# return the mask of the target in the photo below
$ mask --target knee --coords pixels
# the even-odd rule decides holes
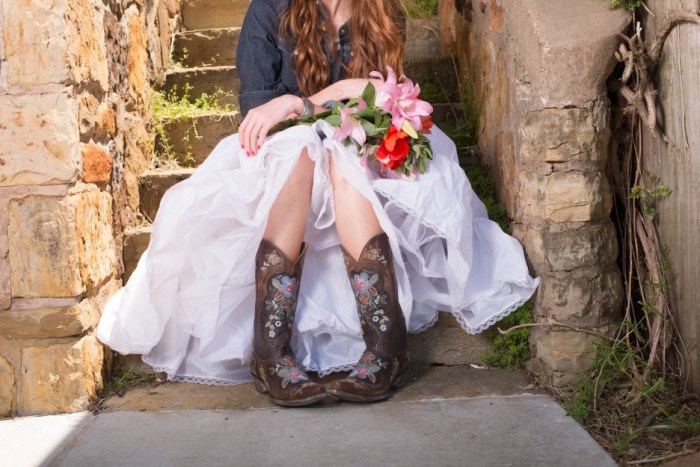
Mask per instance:
[[[299,190],[310,190],[312,185],[315,163],[309,158],[307,150],[305,149],[300,156],[287,181],[287,184]]]
[[[332,157],[329,161],[329,177],[335,193],[340,193],[347,192],[350,187],[349,182],[342,175],[333,162]]]

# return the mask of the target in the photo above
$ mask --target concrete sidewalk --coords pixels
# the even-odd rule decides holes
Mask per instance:
[[[503,375],[503,385],[488,396],[473,391],[481,378],[492,379],[500,374],[464,370],[463,385],[453,369],[438,369],[386,402],[366,405],[332,402],[306,408],[290,409],[267,405],[252,408],[193,410],[123,411],[22,418],[0,422],[0,465],[16,466],[43,465],[78,466],[183,466],[187,465],[210,466],[228,465],[243,466],[353,465],[412,466],[614,466],[614,462],[580,425],[567,415],[562,408],[547,395],[526,393],[522,389],[511,395],[519,386],[512,381],[518,376]],[[158,390],[151,389],[140,396],[140,400],[161,396]],[[194,385],[173,385],[173,388],[208,390]],[[452,381],[448,388],[440,379]],[[220,390],[210,389],[220,398]],[[242,384],[240,391],[250,390]]]

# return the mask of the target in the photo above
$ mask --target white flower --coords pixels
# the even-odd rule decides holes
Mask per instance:
[[[269,337],[275,337],[276,334],[275,333],[273,330],[270,330],[269,333]]]
[[[379,321],[379,317],[377,316],[373,316],[373,318],[372,318],[374,322],[375,322]]]
[[[386,331],[386,326],[387,325],[383,324],[381,325],[380,326],[380,330],[382,331]]]
[[[275,324],[276,327],[280,327],[282,323],[280,321],[276,321]]]

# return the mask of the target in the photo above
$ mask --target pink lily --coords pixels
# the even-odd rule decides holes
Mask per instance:
[[[366,134],[362,126],[352,115],[366,108],[366,104],[361,99],[357,107],[341,107],[340,110],[341,125],[336,130],[333,135],[333,139],[337,141],[342,141],[349,137],[351,138],[361,146],[366,142]]]
[[[418,98],[420,91],[419,85],[406,78],[402,83],[397,83],[397,78],[395,72],[391,67],[387,67],[387,76],[385,80],[381,73],[374,71],[369,76],[385,81],[378,87],[375,105],[379,107],[392,115],[392,125],[399,130],[403,128],[404,123],[407,119],[416,131],[422,130],[422,123],[420,117],[430,115],[433,109],[429,103]]]

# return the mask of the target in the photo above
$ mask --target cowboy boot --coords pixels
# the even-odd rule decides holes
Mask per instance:
[[[302,406],[316,403],[326,396],[325,388],[321,385],[312,382],[297,362],[290,346],[306,244],[299,258],[295,263],[290,262],[274,244],[264,239],[260,243],[256,258],[256,298],[254,328],[253,351],[251,358],[251,372],[255,379],[256,390],[264,394],[268,394],[275,404],[286,406]]]
[[[354,369],[347,378],[331,383],[327,392],[338,398],[358,402],[369,402],[382,400],[389,397],[393,388],[399,387],[402,383],[402,378],[408,367],[408,354],[406,344],[406,327],[405,318],[399,304],[394,271],[392,255],[387,235],[382,233],[369,240],[362,250],[359,260],[355,261],[343,248],[346,267],[354,294],[366,348]]]

